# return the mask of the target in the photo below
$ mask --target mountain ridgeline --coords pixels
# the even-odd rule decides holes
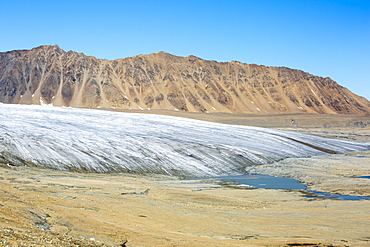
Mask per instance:
[[[66,52],[57,46],[42,46],[29,50],[18,50],[0,53],[0,102],[18,104],[51,104],[55,106],[65,106],[91,108],[144,109],[167,109],[196,112],[262,113],[314,113],[370,115],[370,102],[364,98],[356,95],[329,78],[318,77],[302,71],[283,67],[269,67],[237,62],[221,62],[203,60],[195,56],[179,57],[163,52],[146,55],[140,55],[123,59],[111,60],[100,59],[71,51]]]

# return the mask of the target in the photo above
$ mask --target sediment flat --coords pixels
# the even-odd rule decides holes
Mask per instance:
[[[215,181],[179,180],[171,177],[122,174],[111,175],[74,173],[23,167],[1,167],[0,171],[1,195],[0,218],[0,242],[5,246],[35,245],[54,246],[118,246],[124,243],[128,246],[295,246],[292,244],[315,244],[319,246],[363,246],[370,245],[370,236],[368,230],[370,219],[370,201],[347,201],[311,199],[303,197],[303,193],[299,191],[231,188],[220,185]]]

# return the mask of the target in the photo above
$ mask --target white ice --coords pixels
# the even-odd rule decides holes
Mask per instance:
[[[52,107],[0,104],[0,162],[18,165],[29,165],[62,170],[100,172],[127,172],[168,174],[178,176],[193,177],[242,174],[247,166],[269,163],[289,157],[304,157],[323,154],[319,149],[326,149],[338,152],[365,150],[370,149],[370,143],[358,143],[324,138],[263,128],[221,124],[175,117],[134,113],[125,113],[108,111],[59,107]]]

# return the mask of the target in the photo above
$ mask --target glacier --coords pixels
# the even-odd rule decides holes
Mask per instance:
[[[177,117],[149,114],[132,113],[76,108],[27,105],[0,104],[0,164],[5,165],[22,165],[68,171],[107,173],[119,172],[164,174],[182,177],[198,177],[232,175],[244,174],[246,167],[270,163],[290,157],[306,157],[327,153],[370,150],[370,143],[361,143],[325,138],[297,133],[264,128],[222,124]]]

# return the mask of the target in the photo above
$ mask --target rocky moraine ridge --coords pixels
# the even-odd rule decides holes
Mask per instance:
[[[356,95],[329,78],[314,76],[305,72],[284,67],[269,67],[242,63],[234,61],[222,63],[204,60],[194,56],[180,57],[163,52],[114,60],[104,60],[71,51],[66,52],[57,46],[42,46],[29,50],[19,50],[0,53],[0,102],[7,103],[34,104],[51,104],[55,106],[65,106],[95,108],[139,109],[174,109],[183,111],[200,112],[263,113],[304,113],[351,114],[366,115],[370,114],[370,102],[364,98]]]

